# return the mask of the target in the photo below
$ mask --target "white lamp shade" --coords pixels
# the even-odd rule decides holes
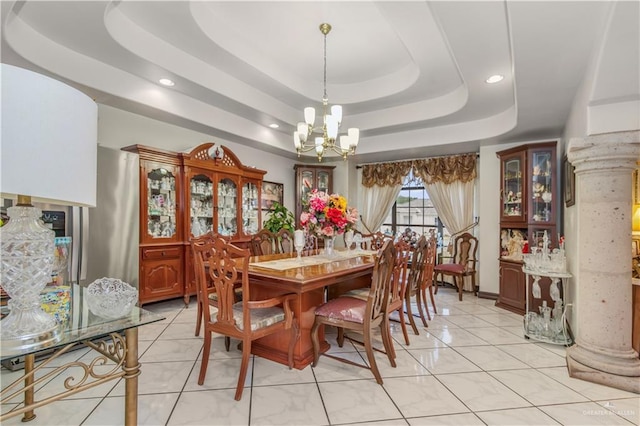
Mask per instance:
[[[331,115],[335,117],[338,124],[339,125],[342,121],[342,107],[339,105],[333,105],[331,108]]]
[[[294,145],[296,149],[302,148],[301,147],[301,142],[299,134],[300,133],[296,131],[293,135],[294,141]]]
[[[307,124],[303,122],[299,122],[297,125],[297,132],[301,141],[306,142],[307,138],[308,130],[308,126]]]
[[[358,145],[359,139],[359,129],[357,128],[349,128],[347,132],[350,138],[350,142],[351,146],[355,147]]]
[[[1,175],[0,180],[0,194],[6,198],[14,198],[18,195],[32,196],[32,201],[69,205],[96,206],[97,158],[97,105],[90,97],[63,83],[40,74],[3,63],[0,68],[1,84],[2,148],[0,152]]]
[[[315,145],[316,147],[321,146],[322,146],[323,142],[323,138],[321,137],[316,137],[315,140]]]
[[[327,115],[326,118],[326,123],[327,133],[330,139],[331,139],[335,140],[337,136],[338,132],[338,123],[336,119],[333,115]]]
[[[304,109],[304,113],[305,121],[308,125],[313,126],[315,122],[315,109],[312,107],[307,107]]]
[[[350,147],[350,137],[346,135],[341,135],[340,138],[340,147],[342,151],[348,151]]]

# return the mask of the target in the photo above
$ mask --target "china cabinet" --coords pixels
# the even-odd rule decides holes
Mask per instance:
[[[500,160],[500,208],[499,295],[496,305],[523,315],[526,310],[527,288],[527,278],[522,270],[522,254],[529,251],[534,247],[542,247],[544,234],[548,236],[549,248],[558,247],[558,239],[557,226],[559,201],[557,196],[560,181],[557,171],[556,149],[557,141],[522,145],[496,153]],[[547,296],[536,303],[550,302]]]
[[[296,209],[295,213],[296,219],[296,226],[299,226],[299,219],[302,212],[302,202],[307,199],[308,194],[314,189],[328,193],[333,193],[333,170],[336,166],[323,166],[317,165],[295,164],[294,168],[296,175],[296,184],[295,201]]]
[[[182,181],[180,161],[174,153],[138,145],[122,149],[139,154],[140,174],[140,197],[139,278],[139,304],[178,297],[184,295],[184,257],[182,225]]]
[[[207,142],[186,153],[178,153],[137,145],[122,149],[139,154],[140,165],[140,205],[139,286],[140,304],[184,296],[186,304],[195,290],[193,267],[189,243],[190,238],[214,231],[242,247],[248,247],[251,236],[259,230],[261,222],[260,197],[262,181],[265,171],[243,165],[231,151],[224,147]]]
[[[185,204],[187,208],[184,232],[185,238],[185,268],[186,274],[185,303],[188,303],[189,296],[195,294],[195,277],[193,271],[193,262],[189,242],[190,238],[199,236],[208,232],[213,231],[228,239],[236,245],[245,248],[249,247],[251,235],[257,233],[261,225],[260,198],[262,182],[265,171],[243,165],[233,152],[226,148],[207,143],[199,146],[190,152],[180,156],[183,167],[185,183]]]

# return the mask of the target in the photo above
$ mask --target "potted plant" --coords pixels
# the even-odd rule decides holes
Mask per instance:
[[[282,229],[287,229],[293,233],[295,229],[295,219],[293,213],[288,210],[285,206],[278,203],[279,202],[274,202],[268,218],[264,223],[263,227],[273,233],[276,233]]]

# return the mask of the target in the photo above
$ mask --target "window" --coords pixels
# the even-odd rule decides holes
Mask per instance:
[[[430,230],[435,230],[438,241],[439,251],[449,243],[450,235],[438,217],[437,213],[425,189],[424,184],[420,178],[414,175],[412,170],[403,183],[403,187],[381,228],[382,232],[389,235],[397,235],[400,233],[415,233],[416,239],[423,235],[428,235]]]

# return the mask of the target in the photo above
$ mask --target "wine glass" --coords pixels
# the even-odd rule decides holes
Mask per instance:
[[[354,238],[354,233],[352,230],[348,230],[350,231],[345,232],[344,240],[348,251],[350,251]]]
[[[301,255],[301,253],[305,245],[305,242],[304,231],[300,230],[295,230],[294,233],[294,246],[296,250],[297,254],[298,261],[302,262]]]

